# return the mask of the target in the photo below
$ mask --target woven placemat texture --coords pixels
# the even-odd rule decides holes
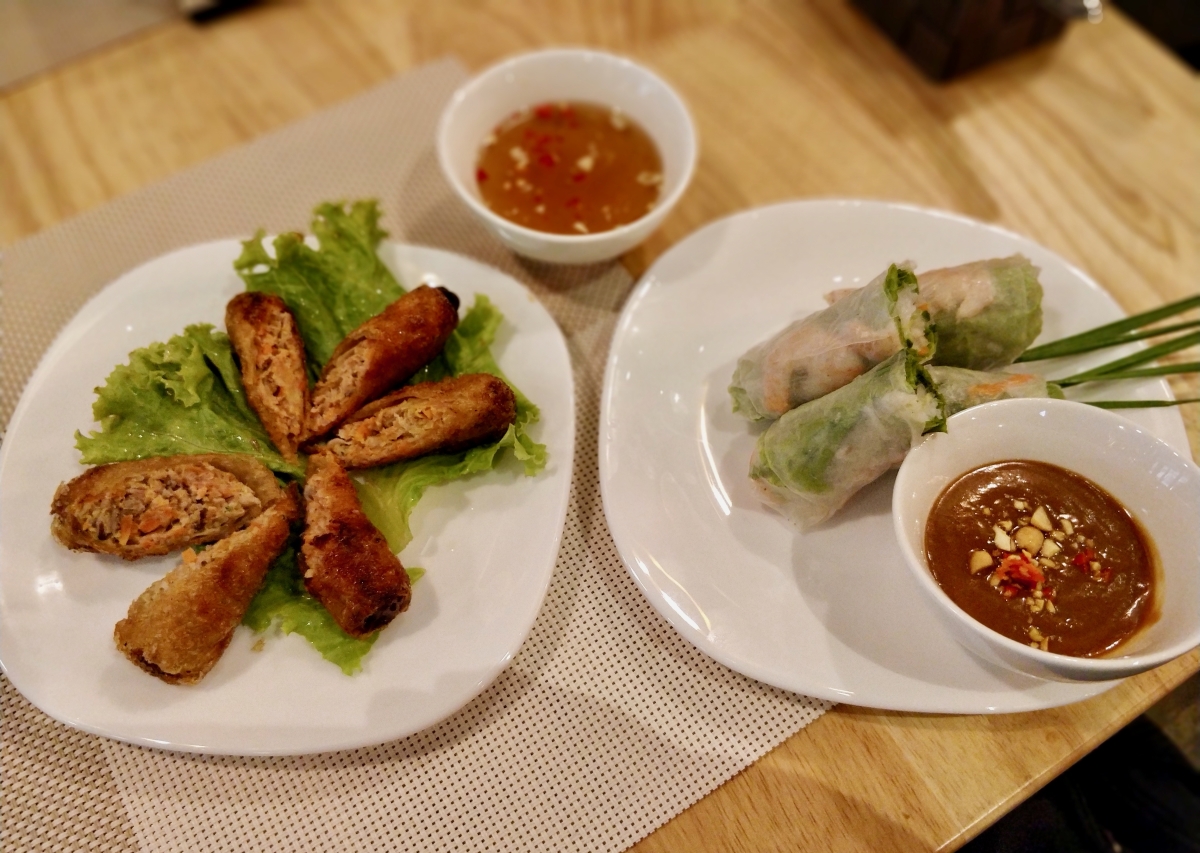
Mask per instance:
[[[457,62],[443,60],[412,72],[356,98],[24,241],[4,252],[0,331],[5,354],[0,369],[0,424],[10,417],[20,389],[56,332],[92,294],[123,271],[174,248],[214,238],[305,227],[313,204],[324,199],[379,197],[394,238],[460,252],[497,267],[526,283],[551,312],[568,338],[577,388],[577,452],[563,543],[543,610],[522,650],[492,686],[446,722],[412,737],[356,751],[283,758],[211,757],[144,749],[77,732],[42,715],[0,678],[0,845],[5,850],[173,851],[496,850],[621,850],[644,836],[823,713],[827,703],[777,690],[732,672],[694,649],[652,610],[625,572],[604,521],[597,472],[598,413],[604,362],[617,315],[634,282],[619,264],[557,269],[517,260],[477,224],[451,193],[437,169],[432,137],[440,109],[466,74]]]

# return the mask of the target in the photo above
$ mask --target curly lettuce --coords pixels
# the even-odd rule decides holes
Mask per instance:
[[[180,454],[213,453],[248,453],[279,474],[302,476],[303,465],[288,462],[275,448],[247,401],[228,337],[205,323],[186,327],[182,334],[131,352],[128,364],[117,366],[97,391],[92,413],[101,428],[88,434],[76,433],[76,445],[85,464],[98,464]]]
[[[286,233],[273,238],[274,256],[263,246],[264,232],[260,230],[253,239],[244,242],[242,253],[233,265],[250,291],[269,292],[282,298],[296,318],[314,379],[345,336],[406,292],[375,252],[386,233],[378,225],[380,212],[375,201],[359,201],[347,206],[329,202],[316,206],[311,227],[319,248],[310,247],[300,233]]]
[[[243,244],[243,253],[234,264],[249,290],[263,290],[280,296],[295,315],[306,347],[310,368],[315,376],[344,336],[406,292],[377,255],[377,247],[386,234],[378,225],[379,211],[374,201],[321,205],[316,208],[312,228],[318,244],[314,249],[298,233],[276,236],[273,256],[265,250],[261,233]],[[429,487],[493,469],[507,447],[531,477],[546,466],[546,447],[534,441],[527,430],[539,418],[539,409],[504,376],[490,350],[504,317],[485,295],[478,295],[451,335],[442,353],[408,381],[412,384],[482,371],[506,380],[516,396],[517,420],[497,442],[457,453],[433,455],[360,473],[355,483],[365,513],[386,538],[393,551],[400,552],[411,540],[410,513]],[[297,630],[330,660],[347,670],[347,649],[355,650],[354,668],[368,648],[352,645],[316,600],[306,594],[293,566],[278,569],[256,599],[246,623],[260,631],[276,621],[284,631]]]
[[[215,452],[252,454],[281,476],[303,478],[306,463],[287,463],[275,448],[247,402],[228,336],[207,325],[192,325],[181,334],[130,353],[129,364],[118,366],[98,392],[92,411],[101,429],[75,439],[87,465],[162,455]],[[406,292],[376,253],[385,233],[379,226],[380,211],[375,201],[358,201],[351,204],[327,203],[315,207],[312,229],[318,246],[310,246],[300,234],[282,234],[273,240],[273,254],[264,247],[262,232],[246,242],[234,266],[249,289],[279,294],[296,317],[314,378],[345,335]],[[517,420],[499,441],[459,453],[430,456],[361,473],[356,484],[366,513],[398,553],[412,538],[408,516],[429,487],[493,469],[507,448],[531,476],[546,466],[546,448],[532,439],[527,430],[540,417],[537,407],[509,382],[517,401]],[[306,592],[297,567],[294,541],[275,563],[242,621],[260,634],[274,625],[284,632],[301,634],[326,658],[350,674],[358,670],[374,639],[358,640],[343,633],[326,609]],[[487,372],[506,380],[490,350],[504,317],[486,296],[478,294],[440,355],[409,381],[431,381],[473,372]],[[424,570],[409,568],[414,581]]]

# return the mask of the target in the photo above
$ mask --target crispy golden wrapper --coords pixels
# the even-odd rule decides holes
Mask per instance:
[[[365,515],[348,474],[331,453],[320,451],[309,457],[307,479],[304,491],[306,520],[300,556],[300,565],[307,590],[322,603],[345,632],[356,637],[363,637],[385,626],[408,607],[411,599],[410,581],[399,559],[392,553],[384,537]]]
[[[362,408],[343,425],[325,447],[348,469],[366,468],[414,458],[428,454],[455,452],[499,439],[516,419],[516,402],[512,390],[503,380],[489,374],[467,374],[454,378],[404,387]]]
[[[301,516],[298,490],[294,486],[245,527],[200,554],[185,552],[183,563],[145,590],[131,605],[125,618],[116,624],[113,637],[119,650],[137,666],[171,684],[193,684],[205,676],[224,652],[270,566],[287,542],[290,524]]]
[[[437,355],[458,323],[458,298],[448,290],[423,285],[404,295],[350,333],[335,350],[312,391],[310,408],[306,419],[304,443],[322,438],[364,405],[408,379]]]
[[[271,439],[286,459],[295,462],[309,404],[309,390],[304,346],[294,317],[282,299],[276,295],[258,292],[246,292],[238,295],[228,303],[226,311],[226,329],[239,362],[247,400],[259,418]]]
[[[190,546],[214,542],[247,525],[283,493],[271,471],[252,457],[235,454],[199,454],[152,458],[97,466],[57,488],[52,503],[51,534],[69,549],[113,554],[128,560],[164,554]]]

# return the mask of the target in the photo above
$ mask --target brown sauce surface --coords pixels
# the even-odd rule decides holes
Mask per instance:
[[[1150,542],[1126,509],[1109,494],[1084,477],[1054,465],[1030,461],[1006,461],[978,468],[950,484],[934,503],[926,528],[925,547],[931,574],[951,599],[976,620],[1009,638],[1064,655],[1094,657],[1112,651],[1155,616],[1154,567]],[[1042,534],[1041,547],[1021,549],[1017,539],[1029,546],[1038,543],[1036,534],[1021,531],[1025,527]],[[987,554],[991,564],[982,567],[983,557],[975,553]]]
[[[657,204],[662,177],[661,155],[645,130],[619,112],[596,104],[572,102],[540,105],[511,115],[484,141],[477,164],[476,179],[483,201],[493,212],[517,224],[548,233],[577,235],[607,231],[640,218]]]

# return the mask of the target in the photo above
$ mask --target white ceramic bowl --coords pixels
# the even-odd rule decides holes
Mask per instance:
[[[465,84],[452,97],[441,118],[437,134],[437,151],[441,168],[456,193],[505,244],[523,256],[554,263],[579,264],[611,259],[637,245],[656,229],[681,196],[692,177],[697,155],[696,131],[685,104],[672,88],[658,76],[626,58],[585,49],[553,49],[515,56],[489,68]],[[654,141],[664,162],[659,204],[638,220],[609,231],[583,235],[550,234],[520,226],[492,212],[482,201],[474,177],[481,143],[502,120],[516,111],[547,101],[587,101],[617,108],[644,128]]]
[[[1119,415],[1080,403],[1048,399],[1016,399],[995,402],[961,412],[949,419],[946,433],[930,435],[908,455],[898,474],[893,493],[893,518],[896,537],[915,579],[961,644],[986,659],[1025,674],[1068,681],[1102,681],[1130,676],[1162,664],[1200,645],[1200,468],[1166,444]],[[1142,526],[1157,550],[1161,568],[1156,595],[1160,616],[1106,657],[1078,658],[1041,651],[1002,636],[970,617],[947,596],[928,571],[924,543],[926,519],[933,504],[944,488],[963,474],[989,463],[1017,459],[1044,461],[1076,472],[1093,481],[1123,504]]]

